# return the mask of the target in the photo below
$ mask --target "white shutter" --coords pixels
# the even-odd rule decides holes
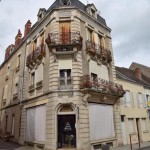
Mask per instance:
[[[100,78],[105,80],[109,81],[109,75],[107,66],[103,65],[101,65],[100,68],[101,69],[100,74]]]
[[[39,106],[38,106],[27,109],[27,120],[26,135],[26,139],[27,141],[31,141],[44,142],[45,140],[45,135],[46,119],[46,105],[41,105]]]
[[[139,107],[142,107],[143,106],[142,95],[143,94],[138,93],[138,103]]]
[[[147,103],[148,101],[146,95],[143,94],[144,100],[144,107],[147,107]]]
[[[126,106],[131,106],[130,91],[126,91],[125,95],[126,99]]]
[[[132,119],[128,119],[128,127],[129,133],[134,133],[134,120]]]
[[[134,93],[132,92],[131,91],[132,103],[133,108],[135,106],[134,97]]]
[[[95,141],[102,140],[107,138],[111,138],[115,137],[114,123],[113,114],[113,106],[107,105],[93,104],[89,104],[89,113],[90,129],[90,137],[91,141]]]
[[[18,93],[18,89],[19,85],[18,86],[19,82],[19,77],[16,77],[14,83],[14,91],[13,89],[14,92],[12,93],[17,94]]]
[[[141,121],[142,125],[142,129],[143,133],[145,131],[147,131],[146,119],[144,117]]]
[[[37,83],[43,80],[43,64],[40,64],[36,70],[35,71],[35,82]]]

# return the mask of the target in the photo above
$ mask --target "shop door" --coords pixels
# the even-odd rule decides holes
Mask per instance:
[[[75,120],[75,115],[58,115],[58,148],[63,148],[68,149],[75,148],[76,146],[76,135]]]

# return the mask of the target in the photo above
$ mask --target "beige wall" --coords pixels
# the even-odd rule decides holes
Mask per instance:
[[[129,145],[130,141],[129,136],[130,133],[129,132],[128,120],[129,118],[134,120],[134,133],[137,133],[137,126],[136,119],[139,119],[139,131],[141,142],[145,141],[149,141],[150,139],[149,132],[150,132],[148,124],[148,120],[147,109],[148,108],[144,107],[144,94],[143,97],[143,106],[141,107],[138,106],[138,98],[137,94],[140,93],[145,94],[143,86],[138,84],[132,83],[128,81],[117,79],[118,83],[122,84],[124,89],[133,93],[133,98],[131,93],[130,95],[131,104],[130,106],[126,106],[126,105],[123,98],[121,99],[120,108],[120,115],[121,115],[125,116],[126,134],[127,140]],[[143,131],[142,124],[142,118],[147,120],[146,121],[147,131]],[[134,104],[133,106],[133,102],[134,100]]]

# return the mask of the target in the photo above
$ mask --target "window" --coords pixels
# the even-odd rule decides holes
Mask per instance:
[[[45,132],[46,116],[46,105],[42,105],[38,106],[30,108],[27,109],[27,117],[26,132],[26,140],[29,141],[43,141],[44,143],[45,139]]]
[[[32,72],[31,75],[31,85],[34,85],[35,83],[35,72]]]
[[[103,105],[99,104],[89,103],[89,116],[90,132],[90,139],[91,141],[95,141],[102,140],[107,138],[111,138],[115,137],[114,123],[113,112],[113,106],[109,105]]]
[[[5,133],[7,133],[8,127],[7,128],[8,124],[8,116],[6,116],[6,119],[5,122],[6,120],[5,125]]]
[[[43,63],[42,65],[41,63],[35,71],[35,82],[38,83],[42,81],[43,81]]]
[[[124,102],[126,106],[131,106],[130,91],[126,91],[125,95],[124,96]]]
[[[132,119],[128,119],[128,127],[129,133],[134,133],[134,120]]]
[[[14,94],[17,94],[19,91],[19,86],[18,85],[19,81],[19,77],[17,77],[15,78],[14,89]]]
[[[98,78],[97,79],[97,74],[91,73],[91,77],[92,81],[96,81]]]
[[[7,80],[10,73],[10,64],[8,64],[7,69],[6,76],[6,80]]]
[[[20,67],[20,63],[21,55],[20,53],[18,56],[16,68],[16,71],[18,71]]]
[[[15,131],[15,117],[16,116],[12,115],[12,123],[11,134],[14,135]]]
[[[96,13],[95,11],[96,10],[91,9],[91,13],[94,18]]]
[[[133,108],[135,106],[134,99],[134,93],[132,92],[131,91],[132,103]]]
[[[150,107],[150,95],[146,95],[146,97],[145,97],[147,102],[147,106]]]
[[[94,42],[94,32],[92,30],[88,29],[88,40],[92,42]]]
[[[33,43],[33,49],[34,51],[37,47],[37,39],[35,39]]]
[[[141,120],[142,126],[142,131],[145,132],[147,131],[147,127],[146,118],[144,118]]]
[[[71,85],[71,69],[61,69],[60,72],[60,86],[65,85]]]
[[[141,107],[143,106],[142,94],[140,93],[138,93],[138,106]]]
[[[99,43],[101,47],[104,47],[104,40],[103,36],[99,35]]]

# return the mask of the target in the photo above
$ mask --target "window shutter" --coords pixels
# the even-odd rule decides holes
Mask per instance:
[[[144,107],[147,107],[147,99],[146,95],[143,94],[144,100]]]
[[[43,80],[43,64],[40,64],[36,70],[35,73],[36,71],[35,75],[35,79],[36,83],[37,83]]]
[[[142,107],[143,105],[142,98],[142,94],[138,93],[138,103],[139,107]]]
[[[132,91],[131,93],[132,101],[132,105],[134,108],[135,104],[134,99],[134,95]]]

